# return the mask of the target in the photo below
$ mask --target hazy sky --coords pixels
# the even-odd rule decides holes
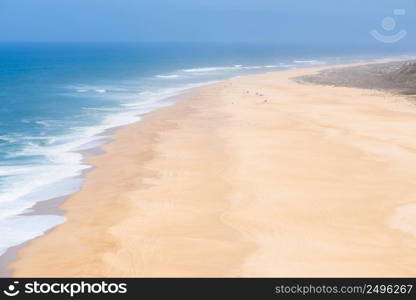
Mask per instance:
[[[0,0],[0,41],[199,41],[292,42],[329,43],[333,42],[364,43],[373,40],[369,34],[370,29],[381,29],[381,21],[384,17],[393,15],[393,10],[399,8],[407,10],[405,16],[396,16],[397,26],[391,33],[404,29],[408,30],[407,43],[416,41],[416,0]]]

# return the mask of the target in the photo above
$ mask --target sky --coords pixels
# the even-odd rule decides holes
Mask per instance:
[[[403,29],[407,30],[406,43],[416,43],[416,0],[410,0],[0,0],[0,41],[63,41],[67,42],[78,41],[98,42],[105,41],[153,41],[198,42],[243,42],[292,43],[368,43],[373,40],[369,33],[374,28],[385,34],[393,34]],[[381,27],[382,19],[389,16],[394,17],[396,28],[388,32]],[[405,9],[406,15],[394,16],[393,9]]]

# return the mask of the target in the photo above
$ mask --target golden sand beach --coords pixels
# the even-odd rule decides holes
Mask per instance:
[[[20,259],[10,265],[14,276],[75,277],[310,277],[322,276],[373,277],[416,276],[416,188],[416,106],[403,96],[378,91],[297,83],[291,78],[316,72],[319,68],[287,71],[237,78],[194,90],[180,97],[176,104],[149,114],[142,121],[116,131],[113,142],[103,147],[107,153],[87,159],[95,168],[86,175],[86,183],[81,191],[70,197],[63,206],[68,221],[51,232],[35,240],[19,251]]]

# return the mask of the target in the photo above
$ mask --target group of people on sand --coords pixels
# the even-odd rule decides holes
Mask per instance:
[[[255,92],[255,95],[262,97],[265,95],[257,92]],[[246,90],[246,94],[250,94],[250,91],[248,90]],[[266,99],[265,98],[264,103],[267,103],[269,101]]]

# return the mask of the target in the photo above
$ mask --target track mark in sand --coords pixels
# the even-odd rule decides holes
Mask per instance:
[[[416,203],[410,203],[412,204],[408,204],[398,207],[395,212],[389,223],[390,227],[394,229],[400,230],[404,232],[408,233],[416,237]]]

